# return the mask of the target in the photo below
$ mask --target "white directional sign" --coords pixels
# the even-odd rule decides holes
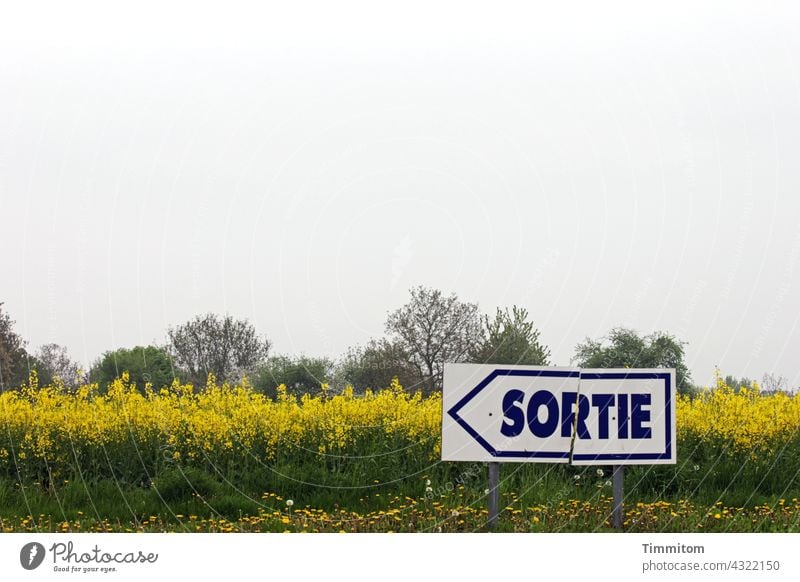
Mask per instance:
[[[675,369],[591,369],[504,365],[446,364],[444,372],[442,437],[442,460],[499,462],[498,461],[588,464],[675,464]]]

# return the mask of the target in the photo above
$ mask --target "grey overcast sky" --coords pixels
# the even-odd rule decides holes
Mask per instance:
[[[623,324],[644,332],[667,330],[685,340],[695,381],[708,382],[718,364],[724,373],[754,377],[773,371],[800,385],[800,11],[796,3],[437,2],[395,2],[154,3],[4,2],[0,30],[0,299],[33,349],[46,342],[66,344],[74,358],[88,364],[106,349],[164,340],[166,329],[207,310],[250,318],[273,342],[275,352],[333,356],[382,332],[386,313],[405,302],[411,285],[430,285],[479,303],[484,312],[515,304],[528,308],[558,364],[568,364],[577,342]]]

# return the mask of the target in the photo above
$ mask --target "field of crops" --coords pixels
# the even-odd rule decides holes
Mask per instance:
[[[33,530],[60,531],[478,531],[485,527],[486,468],[479,464],[440,463],[441,398],[408,393],[396,383],[386,389],[357,396],[350,391],[294,398],[281,389],[273,401],[247,386],[217,386],[212,377],[202,390],[176,383],[167,390],[139,392],[123,376],[100,395],[97,386],[85,386],[70,395],[59,388],[31,386],[0,396],[0,526],[6,531]],[[627,529],[634,531],[799,531],[800,527],[800,396],[761,395],[756,388],[734,392],[722,384],[694,398],[681,397],[678,404],[678,465],[633,467],[626,470]],[[499,529],[510,531],[594,531],[608,529],[610,467],[510,464],[502,467],[503,512]]]

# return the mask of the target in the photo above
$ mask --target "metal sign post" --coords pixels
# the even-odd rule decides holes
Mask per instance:
[[[623,503],[624,493],[624,466],[620,465],[613,465],[613,498],[612,521],[613,527],[621,531],[624,523],[624,507]]]
[[[499,513],[499,476],[500,464],[497,462],[488,462],[489,482],[488,508],[489,512],[487,524],[490,530],[496,529]]]

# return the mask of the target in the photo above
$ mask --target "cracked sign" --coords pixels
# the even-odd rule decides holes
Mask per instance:
[[[444,372],[442,438],[442,459],[453,461],[497,461],[587,464],[670,464],[676,461],[675,432],[675,369],[587,369],[560,367],[462,364],[446,364]]]

